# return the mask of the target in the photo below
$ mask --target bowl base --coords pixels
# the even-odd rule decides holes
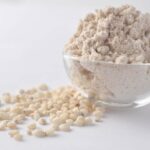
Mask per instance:
[[[98,107],[100,105],[105,107],[120,108],[137,108],[142,107],[150,103],[150,101],[141,101],[143,102],[139,101],[136,101],[132,103],[118,103],[114,102],[116,103],[112,102],[108,102],[100,100],[98,100],[95,102]]]

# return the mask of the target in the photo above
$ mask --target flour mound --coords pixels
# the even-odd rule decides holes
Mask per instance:
[[[124,5],[120,7],[109,7],[105,9],[101,10],[97,10],[93,13],[88,14],[83,20],[81,20],[76,32],[66,45],[65,48],[65,52],[70,55],[76,56],[93,61],[104,61],[112,63],[120,64],[145,63],[150,63],[150,14],[148,13],[144,14],[139,11],[134,7],[129,5]]]

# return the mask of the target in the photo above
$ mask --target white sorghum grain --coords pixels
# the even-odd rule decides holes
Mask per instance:
[[[71,114],[70,112],[69,118],[75,121],[77,118],[77,114],[75,114],[72,112]]]
[[[31,129],[27,129],[27,133],[28,135],[32,135],[32,131],[34,130]]]
[[[95,121],[99,122],[100,121],[101,121],[102,116],[103,118],[103,112],[99,110],[95,110],[97,111],[93,112],[94,118],[95,116]]]
[[[39,114],[41,113],[35,112],[33,116],[34,119],[36,120],[40,119],[41,115]]]
[[[74,121],[71,119],[67,119],[66,122],[66,124],[71,125],[73,125]]]
[[[42,125],[46,125],[47,123],[47,122],[44,118],[40,118],[38,121],[39,124]]]
[[[32,135],[36,136],[37,137],[45,137],[46,135],[46,134],[43,130],[39,129],[36,129],[32,131]]]
[[[22,141],[23,139],[22,135],[20,134],[16,134],[12,137],[17,141]]]
[[[1,123],[0,124],[0,131],[2,131],[6,129],[6,128],[5,124]]]
[[[19,131],[17,130],[12,130],[7,133],[12,137],[14,137],[14,135],[19,134]]]
[[[29,124],[27,127],[27,128],[31,130],[37,129],[36,128],[36,124],[34,123]]]
[[[55,130],[59,130],[59,124],[56,124],[52,123],[51,125],[51,129],[52,128]]]
[[[75,122],[75,125],[80,126],[84,126],[86,123],[85,118],[82,116],[78,116]]]
[[[87,116],[89,112],[87,109],[83,108],[79,110],[81,111],[80,112],[85,116]]]
[[[6,112],[4,112],[0,111],[0,120],[9,120],[9,118],[10,118],[8,113]]]
[[[66,132],[71,130],[70,127],[70,125],[66,124],[61,124],[59,127],[60,132],[61,131],[65,131]]]
[[[16,123],[12,122],[8,122],[7,125],[8,128],[11,129],[16,129],[17,128]]]
[[[98,111],[93,112],[93,114],[96,118],[97,117],[101,118],[103,114],[102,112],[97,110]]]
[[[6,108],[0,108],[0,130],[5,130],[8,128],[12,130],[7,132],[9,133],[8,134],[15,139],[19,141],[22,140],[22,136],[19,132],[19,129],[15,130],[11,129],[16,129],[18,124],[22,123],[22,125],[26,124],[25,119],[32,121],[29,125],[26,125],[27,131],[26,131],[28,135],[32,135],[38,137],[53,136],[55,133],[55,131],[66,131],[66,132],[71,130],[70,127],[75,124],[78,126],[81,126],[89,124],[90,120],[88,116],[94,115],[91,113],[96,112],[100,112],[102,109],[102,113],[104,112],[103,109],[99,108],[95,106],[90,102],[79,94],[76,90],[69,86],[68,87],[64,87],[58,88],[54,90],[49,91],[46,87],[41,89],[37,88],[33,88],[28,90],[20,91],[19,94],[13,96],[13,99],[16,99],[15,102]],[[41,125],[45,125],[45,124],[49,125],[49,129],[41,129],[37,128],[36,123],[38,123]],[[12,99],[11,94],[7,94],[10,95],[10,99]],[[48,117],[49,121],[46,121]]]
[[[0,125],[6,127],[7,127],[7,125],[9,121],[8,120],[4,120],[0,122]]]
[[[59,125],[61,123],[61,119],[58,117],[57,117],[52,120],[53,124]]]
[[[45,131],[47,137],[48,136],[52,136],[56,133],[55,132],[54,128],[50,128]]]
[[[92,119],[88,117],[86,118],[85,119],[85,124],[88,125],[92,125],[93,123]]]
[[[22,115],[18,115],[14,117],[13,120],[15,123],[20,124],[23,122],[24,118]]]

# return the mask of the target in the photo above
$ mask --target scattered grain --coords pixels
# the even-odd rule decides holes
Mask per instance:
[[[31,130],[37,129],[36,128],[36,124],[34,123],[29,124],[27,127],[27,128]]]
[[[47,123],[47,122],[44,118],[40,118],[38,121],[39,124],[42,125],[46,125]]]
[[[63,131],[67,132],[71,130],[70,127],[70,125],[66,124],[61,124],[59,127],[60,132],[61,131]]]
[[[37,137],[45,137],[46,135],[46,134],[43,130],[39,129],[36,129],[32,131],[32,135],[36,136]]]

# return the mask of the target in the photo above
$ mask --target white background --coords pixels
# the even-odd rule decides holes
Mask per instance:
[[[105,6],[127,4],[127,1],[119,0],[112,1],[106,0],[69,0],[37,1],[25,0],[27,1],[11,0],[6,1],[0,1],[0,93],[7,91],[15,91],[20,88],[25,87],[30,87],[45,82],[52,88],[69,83],[68,79],[63,68],[62,55],[63,48],[65,43],[75,30],[75,28],[80,18],[84,16],[87,12],[95,10],[97,8],[102,8]],[[92,127],[78,128],[73,128],[73,132],[69,133],[61,133],[56,137],[52,138],[40,139],[25,136],[25,142],[19,143],[9,138],[6,132],[0,132],[0,150],[25,150],[29,149],[34,150],[57,150],[61,149],[66,150],[92,150],[90,149],[99,150],[150,150],[150,105],[139,109],[129,110],[112,110],[107,113],[101,124]],[[129,3],[134,5],[141,10],[145,12],[150,12],[150,7],[149,9],[150,2],[147,0],[136,0]]]

